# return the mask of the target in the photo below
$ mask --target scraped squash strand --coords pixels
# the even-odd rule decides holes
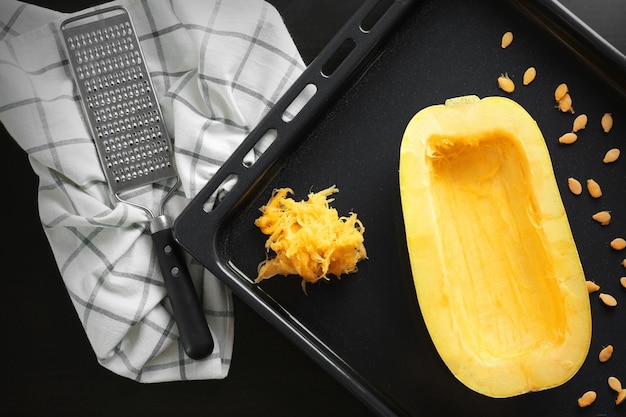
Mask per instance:
[[[339,277],[343,274],[356,272],[357,268],[356,264],[367,256],[364,244],[364,227],[354,212],[346,217],[340,217],[336,209],[329,206],[332,200],[327,197],[339,191],[333,186],[316,193],[310,193],[307,200],[296,201],[286,196],[294,192],[289,188],[276,189],[268,203],[261,208],[262,216],[255,220],[255,225],[265,234],[269,236],[265,244],[266,251],[272,251],[277,255],[273,258],[267,259],[259,264],[256,282],[278,275],[296,274],[302,276],[302,286],[305,291],[307,282],[314,283],[323,278],[328,280],[328,274]]]

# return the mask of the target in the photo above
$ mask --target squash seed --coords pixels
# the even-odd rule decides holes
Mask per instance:
[[[611,215],[609,211],[602,211],[595,213],[592,217],[595,221],[599,222],[602,225],[607,225],[610,223],[611,219]]]
[[[601,125],[604,132],[607,133],[610,131],[613,125],[613,118],[611,114],[612,113],[604,113],[601,120]]]
[[[571,176],[569,179],[568,177],[568,186],[571,192],[576,195],[580,195],[582,192],[582,186],[580,182]]]
[[[600,187],[598,183],[594,180],[592,179],[588,179],[587,182],[587,188],[590,195],[594,198],[598,198],[602,196],[602,192]]]
[[[621,277],[620,280],[621,285],[625,288],[626,288],[626,277]]]
[[[592,281],[588,280],[586,281],[586,285],[588,292],[589,293],[593,293],[599,291],[600,287],[599,285]]]
[[[558,108],[563,112],[569,112],[573,114],[574,113],[574,109],[572,105],[573,104],[572,99],[569,93],[565,93],[565,94],[562,99],[558,101]]]
[[[617,406],[618,405],[621,404],[626,398],[626,389],[622,389],[618,394],[615,402]]]
[[[505,73],[498,77],[498,84],[499,88],[508,93],[512,93],[515,89],[515,86],[513,81],[509,78],[508,74]]]
[[[577,137],[576,133],[570,132],[568,132],[559,137],[559,142],[563,144],[570,144],[574,143],[577,139]]]
[[[607,345],[607,346],[603,348],[600,352],[598,357],[600,362],[606,362],[611,358],[614,349],[612,345]]]
[[[624,250],[622,249],[626,248],[626,240],[623,238],[619,237],[614,239],[610,242],[611,249],[612,248],[616,250]]]
[[[614,162],[619,158],[620,154],[620,149],[616,148],[613,148],[608,151],[607,152],[604,157],[603,160],[604,163],[610,163]]]
[[[558,85],[554,93],[555,101],[558,102],[564,97],[567,92],[568,94],[568,86],[564,83]]]
[[[536,77],[536,71],[535,67],[530,67],[524,72],[523,77],[523,83],[524,85],[528,85],[532,82],[533,82]]]
[[[621,382],[617,377],[611,376],[608,379],[608,384],[610,388],[619,393],[621,390],[622,392],[622,386]]]
[[[507,31],[507,32],[503,34],[501,41],[501,46],[503,49],[506,48],[512,43],[513,39],[513,33],[509,31]]]
[[[573,123],[573,127],[572,132],[577,132],[585,128],[587,124],[588,118],[586,114],[580,114],[580,115],[576,117]]]
[[[590,405],[596,400],[597,396],[596,392],[594,391],[587,391],[578,399],[578,403],[579,407],[586,407]]]
[[[612,295],[605,293],[600,293],[599,296],[600,300],[607,306],[611,307],[615,307],[617,304],[617,300]]]

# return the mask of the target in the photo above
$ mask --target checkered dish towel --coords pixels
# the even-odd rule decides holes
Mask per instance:
[[[193,361],[184,354],[153,248],[144,211],[115,200],[110,194],[81,107],[62,45],[59,25],[68,15],[13,0],[2,0],[0,7],[0,121],[28,156],[39,181],[38,201],[41,220],[66,287],[99,362],[115,373],[142,382],[222,378],[228,374],[232,352],[234,320],[231,293],[197,262],[190,261],[188,265],[216,344],[213,354],[203,360]],[[176,217],[305,68],[278,12],[262,0],[125,0],[115,3],[126,7],[133,19],[174,146],[176,162],[183,187],[166,203],[166,214]],[[132,201],[156,208],[172,183],[143,187]]]

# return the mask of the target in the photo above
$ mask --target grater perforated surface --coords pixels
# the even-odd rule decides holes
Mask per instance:
[[[177,176],[172,157],[171,141],[168,136],[135,30],[128,14],[123,8],[113,7],[65,23],[61,28],[70,63],[108,184],[113,194],[172,177]]]

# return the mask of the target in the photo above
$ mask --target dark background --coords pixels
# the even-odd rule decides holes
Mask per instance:
[[[5,189],[1,212],[8,239],[1,252],[5,283],[0,304],[3,334],[1,349],[5,363],[2,368],[4,385],[0,395],[2,415],[21,416],[114,416],[136,415],[165,416],[205,415],[219,416],[366,416],[371,414],[359,401],[242,302],[235,298],[235,344],[230,374],[225,380],[182,382],[143,385],[118,376],[98,365],[64,287],[40,224],[37,212],[37,180],[31,170],[25,154],[0,126],[4,160],[1,166]],[[363,1],[359,0],[270,0],[283,16],[306,63],[310,63],[324,46]],[[563,4],[622,52],[626,53],[626,3],[622,0],[562,0]],[[101,1],[32,1],[37,4],[62,11],[78,11]]]

